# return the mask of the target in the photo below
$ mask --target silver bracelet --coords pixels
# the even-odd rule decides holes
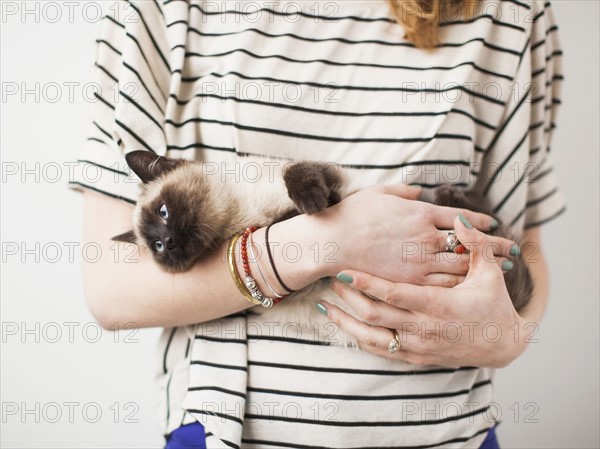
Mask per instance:
[[[272,298],[265,296],[258,287],[249,267],[249,261],[247,257],[248,239],[252,232],[256,228],[247,228],[242,235],[242,241],[241,239],[240,249],[242,253],[242,259],[244,267],[244,279],[243,283],[247,291],[247,298],[250,302],[261,305],[268,308],[273,306],[274,302]],[[228,263],[232,264],[235,270],[235,261]]]
[[[261,269],[257,259],[253,250],[253,244],[254,244],[253,240],[252,233],[250,233],[247,244],[248,253],[249,253],[258,270],[261,277],[264,282],[268,287],[276,298],[281,299],[285,296],[280,294],[275,291],[275,290],[265,277]]]
[[[273,306],[274,302],[272,298],[266,296],[260,291],[256,285],[255,279],[251,276],[245,275],[245,285],[249,292],[251,296],[265,308],[269,308]]]

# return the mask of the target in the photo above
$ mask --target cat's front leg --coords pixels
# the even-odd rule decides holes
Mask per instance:
[[[340,167],[331,163],[304,161],[292,163],[285,168],[283,174],[285,184],[290,198],[296,207],[300,212],[309,214],[318,212],[334,204],[338,203],[341,199],[341,188],[344,180],[344,176]]]

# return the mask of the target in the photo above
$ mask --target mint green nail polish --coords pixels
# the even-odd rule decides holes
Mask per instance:
[[[494,230],[498,228],[499,224],[497,220],[496,219],[492,219],[489,225],[489,230]]]
[[[473,227],[471,223],[467,220],[467,218],[460,213],[458,213],[458,218],[467,229],[472,229]]]
[[[521,254],[521,251],[518,245],[514,244],[510,249],[510,255],[513,256],[517,256]]]
[[[347,274],[342,272],[343,273],[340,273],[336,276],[338,280],[343,281],[341,282],[349,283],[353,282],[353,277]]]
[[[326,308],[320,303],[317,303],[316,306],[317,311],[322,314],[327,316],[328,312]]]
[[[513,266],[513,262],[509,260],[506,260],[502,262],[502,270],[504,271],[508,271],[512,270]]]

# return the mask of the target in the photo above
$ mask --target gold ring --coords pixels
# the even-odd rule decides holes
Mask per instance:
[[[388,344],[388,351],[393,354],[399,350],[400,350],[401,345],[399,336],[396,330],[392,330],[392,331],[394,335],[393,337]]]

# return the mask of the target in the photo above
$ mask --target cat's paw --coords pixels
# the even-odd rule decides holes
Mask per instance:
[[[435,189],[434,194],[435,198],[434,202],[438,205],[452,207],[464,207],[468,204],[468,200],[465,195],[463,190],[449,184],[445,184]]]
[[[292,164],[286,168],[283,175],[288,194],[298,210],[302,213],[312,214],[320,211],[331,205],[340,201],[340,196],[338,190],[341,180],[338,171],[334,165],[314,162],[298,162]]]
[[[436,205],[466,209],[490,215],[494,215],[490,208],[488,206],[488,202],[486,199],[480,192],[472,190],[468,190],[449,184],[445,184],[435,189],[434,194],[434,202]]]

